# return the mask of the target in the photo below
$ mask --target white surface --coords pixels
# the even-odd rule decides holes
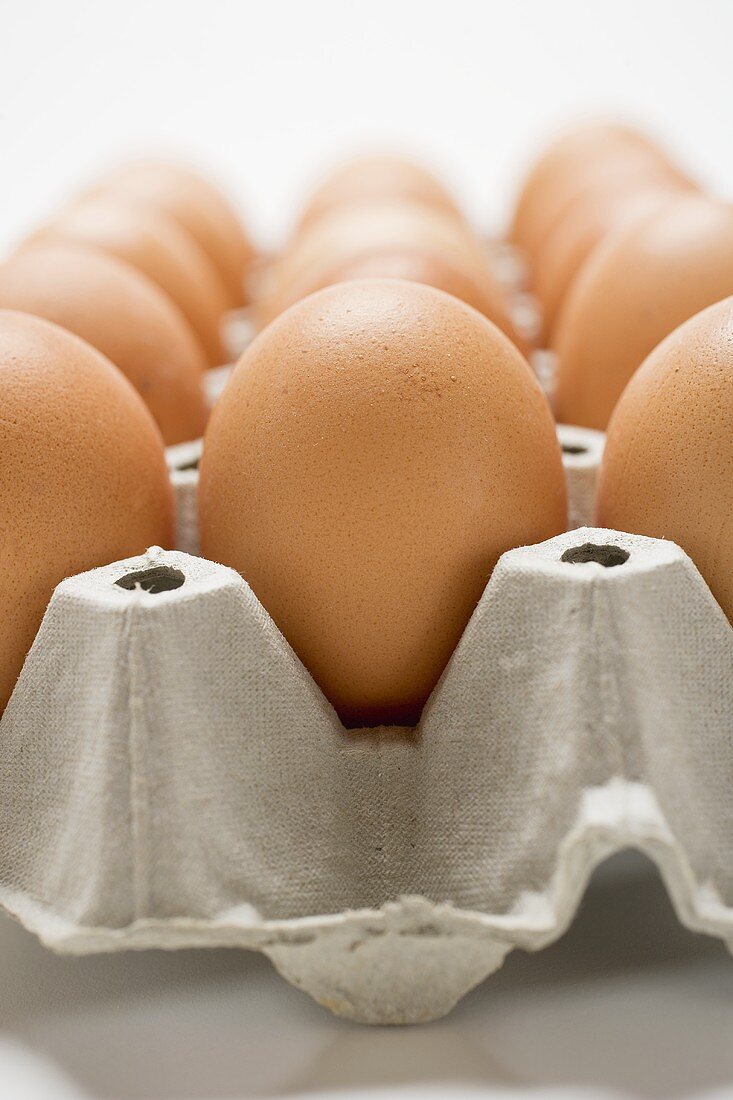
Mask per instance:
[[[407,1097],[557,1098],[562,1097],[717,1098],[729,1096],[733,1072],[733,961],[719,942],[680,929],[653,869],[639,858],[622,857],[600,869],[574,926],[562,941],[536,955],[515,952],[501,971],[473,993],[443,1023],[414,1028],[370,1029],[337,1020],[278,978],[264,958],[235,950],[163,952],[79,959],[53,957],[10,920],[0,920],[0,1094],[9,1100],[96,1097],[123,1100],[222,1100],[309,1096],[313,1100],[337,1100],[345,1096],[400,1100]],[[624,880],[619,880],[619,859],[627,862]]]
[[[291,222],[305,189],[329,159],[365,145],[405,148],[434,161],[477,218],[501,220],[517,178],[552,128],[570,116],[617,112],[656,131],[700,176],[728,193],[733,192],[733,144],[729,141],[733,72],[730,62],[733,8],[729,0],[373,0],[352,3],[329,0],[0,0],[0,248],[5,247],[89,177],[130,152],[176,150],[211,168],[229,186],[259,238],[270,238]]]

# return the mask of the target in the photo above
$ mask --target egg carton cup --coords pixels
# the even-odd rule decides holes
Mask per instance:
[[[378,1025],[436,1020],[498,966],[511,948],[539,949],[559,937],[571,921],[594,867],[617,849],[638,848],[656,861],[682,923],[733,944],[733,631],[691,560],[673,543],[585,527],[502,557],[416,729],[346,730],[244,580],[228,568],[182,552],[158,550],[67,579],[57,587],[0,726],[0,903],[51,949],[78,953],[229,944],[263,951],[287,979],[339,1015]]]

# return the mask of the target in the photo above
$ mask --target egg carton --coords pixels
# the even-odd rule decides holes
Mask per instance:
[[[287,979],[339,1015],[372,1024],[412,1023],[437,1019],[496,968],[513,947],[537,950],[559,937],[572,919],[594,867],[618,849],[639,848],[658,864],[681,922],[733,944],[733,631],[692,562],[672,543],[584,527],[502,556],[417,729],[346,730],[243,579],[232,570],[181,551],[158,550],[70,578],[57,587],[0,726],[0,904],[52,949],[77,954],[138,948],[231,945],[263,951]],[[573,517],[590,514],[603,436],[582,429],[560,427]],[[198,443],[169,451],[183,542],[194,542]]]

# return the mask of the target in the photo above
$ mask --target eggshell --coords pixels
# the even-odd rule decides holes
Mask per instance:
[[[608,237],[588,261],[573,286],[559,318],[555,345],[558,356],[554,402],[559,421],[604,429],[616,403],[629,379],[654,347],[679,324],[708,305],[733,293],[733,207],[700,197],[685,197],[664,205],[660,210]]]
[[[362,275],[381,277],[406,277],[429,283],[465,299],[482,311],[525,350],[525,345],[511,318],[506,294],[491,270],[485,250],[465,225],[459,225],[439,211],[392,200],[342,208],[321,219],[292,243],[271,274],[271,292],[258,303],[256,315],[262,325],[305,296],[327,285]]]
[[[438,209],[459,222],[462,216],[450,194],[428,169],[408,158],[390,155],[374,155],[351,159],[331,171],[314,192],[302,215],[300,223],[301,228],[311,225],[320,217],[344,206],[386,200],[401,200]]]
[[[733,296],[697,314],[676,329],[651,353],[624,391],[609,425],[598,493],[597,512],[599,525],[670,540],[680,545],[694,561],[727,616],[733,625]]]
[[[510,547],[542,540],[565,529],[566,499],[560,452],[549,407],[527,362],[493,324],[457,299],[417,283],[377,279],[338,284],[299,302],[260,334],[244,354],[213,413],[205,440],[199,499],[203,554],[240,570],[346,724],[414,723],[455,647],[499,556]]]
[[[549,147],[532,168],[520,192],[510,233],[510,239],[519,246],[534,260],[553,230],[575,202],[593,190],[601,191],[610,186],[617,186],[620,181],[642,182],[646,179],[657,180],[662,176],[680,181],[681,174],[645,136],[627,127],[612,125],[595,125],[579,128],[561,137]]]
[[[73,335],[41,319],[0,310],[0,511],[3,533],[0,544],[0,711],[4,709],[55,586],[65,577],[143,552],[149,545],[170,545],[173,527],[173,505],[161,437],[148,410],[125,378],[98,352]]]
[[[560,309],[576,276],[594,250],[609,234],[650,214],[672,198],[679,196],[680,188],[672,183],[635,186],[630,186],[625,179],[616,189],[598,191],[593,189],[581,199],[553,230],[536,260],[532,280],[532,290],[542,304],[542,333],[544,343],[550,343]]]
[[[453,295],[479,311],[495,323],[526,356],[531,350],[530,344],[515,326],[504,291],[491,274],[486,264],[474,264],[454,258],[450,259],[434,251],[400,250],[386,250],[356,257],[337,265],[326,272],[316,271],[309,285],[301,285],[299,298],[339,282],[369,278],[393,278],[425,284]]]
[[[165,213],[124,198],[103,196],[85,200],[64,211],[35,235],[34,239],[66,240],[97,248],[131,264],[165,291],[187,320],[200,343],[210,365],[220,365],[225,361],[220,331],[222,317],[228,306],[227,291],[218,272],[196,241]]]
[[[207,255],[219,273],[228,291],[230,307],[236,308],[245,302],[245,277],[255,253],[238,216],[219,190],[195,171],[182,165],[160,161],[145,161],[124,166],[102,182],[101,189],[113,194],[121,194],[165,212],[190,234]]]
[[[110,359],[130,380],[152,412],[167,445],[196,438],[202,435],[207,416],[202,377],[206,361],[187,323],[160,288],[129,265],[99,251],[66,242],[30,243],[0,266],[0,308],[19,310],[49,319],[86,340]]]

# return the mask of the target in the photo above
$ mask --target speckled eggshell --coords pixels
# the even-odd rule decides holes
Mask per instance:
[[[211,366],[225,362],[220,330],[222,317],[228,306],[228,294],[219,274],[195,240],[165,213],[124,198],[103,196],[84,200],[61,213],[35,235],[34,239],[67,240],[99,249],[131,264],[165,291],[189,323]]]
[[[385,250],[353,258],[337,264],[327,271],[317,271],[306,293],[311,293],[335,283],[366,278],[394,278],[426,284],[453,295],[479,311],[495,323],[526,356],[531,350],[531,344],[518,330],[511,315],[506,295],[485,263],[471,263],[467,258],[447,257],[436,251],[405,250]]]
[[[609,424],[598,494],[597,517],[600,526],[671,540],[681,546],[694,561],[729,620],[733,625],[733,296],[696,314],[672,333],[651,353],[625,390]]]
[[[560,314],[554,343],[558,356],[554,401],[556,415],[560,421],[604,430],[625,385],[652,349],[678,325],[707,306],[733,293],[733,206],[698,197],[686,197],[667,204],[654,213],[608,237],[593,254],[576,279]]]
[[[204,177],[189,167],[163,161],[144,161],[123,166],[101,183],[101,190],[113,194],[117,193],[164,211],[195,239],[218,271],[228,291],[231,308],[240,307],[246,299],[245,282],[248,269],[254,258],[255,252],[238,216],[224,195]]]
[[[473,283],[472,299],[479,294],[484,312],[519,344],[521,340],[512,323],[506,295],[490,267],[485,250],[465,225],[459,225],[439,211],[401,201],[391,200],[341,208],[322,218],[293,242],[272,271],[270,293],[258,303],[256,314],[261,325],[266,324],[285,309],[317,289],[347,277],[352,265],[377,261],[380,256],[414,256],[416,264],[438,270],[442,264],[459,272]],[[389,277],[392,271],[374,269],[368,274]]]
[[[160,434],[148,410],[125,378],[103,356],[77,337],[39,318],[0,309],[0,510],[2,533],[0,547],[0,714],[6,705],[55,586],[65,577],[140,553],[152,545],[169,546],[172,537],[173,503]]]
[[[300,228],[304,229],[324,215],[344,206],[392,199],[401,200],[438,209],[455,220],[462,221],[462,216],[450,194],[429,170],[408,158],[390,155],[374,155],[351,159],[331,171],[313,193],[301,217]]]
[[[203,372],[207,364],[200,347],[179,311],[159,287],[130,265],[102,252],[68,242],[31,242],[0,266],[0,308],[18,310],[46,318],[80,336],[110,359],[130,380],[152,412],[168,445],[201,437],[208,417],[203,388]]]
[[[240,570],[346,724],[414,723],[455,647],[499,556],[509,548],[542,540],[565,529],[566,499],[560,452],[549,407],[528,364],[507,338],[479,313],[449,295],[416,283],[377,279],[339,284],[306,298],[277,319],[245,352],[214,412],[206,435],[199,488],[203,555]]]

